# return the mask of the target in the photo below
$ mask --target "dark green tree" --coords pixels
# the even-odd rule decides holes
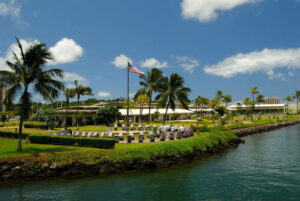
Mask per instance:
[[[18,138],[19,138],[17,150],[18,152],[22,152],[22,147],[21,143],[22,135],[23,121],[29,117],[29,113],[32,103],[32,96],[30,90],[31,88],[35,94],[40,94],[46,101],[51,101],[59,96],[60,91],[64,89],[64,84],[56,79],[59,78],[63,78],[63,71],[60,69],[49,69],[45,70],[45,66],[48,61],[52,59],[50,52],[46,49],[46,45],[43,43],[36,43],[28,48],[25,52],[20,41],[16,39],[19,50],[19,52],[12,52],[13,56],[12,61],[7,61],[6,63],[10,69],[10,71],[4,70],[0,71],[0,80],[7,88],[6,95],[4,101],[6,103],[12,103],[20,94],[19,104],[20,102],[20,113],[19,134]]]
[[[121,114],[118,109],[117,107],[113,106],[106,106],[104,107],[99,109],[97,113],[95,114],[94,119],[97,124],[104,124],[108,126],[110,125],[108,124],[112,124],[117,120],[121,118]]]
[[[164,77],[158,85],[158,94],[155,99],[159,101],[159,105],[163,107],[166,107],[165,115],[164,116],[163,123],[165,123],[169,107],[174,110],[176,108],[176,104],[180,104],[183,108],[188,109],[188,103],[189,105],[190,101],[188,98],[189,93],[191,92],[190,88],[185,87],[184,84],[184,79],[180,75],[176,73],[172,73],[168,79],[168,77]]]
[[[73,93],[75,93],[77,98],[77,118],[76,122],[77,126],[77,130],[79,130],[79,101],[81,96],[91,96],[93,95],[92,90],[90,87],[84,87],[82,84],[78,85],[78,81],[76,80],[74,81],[75,87],[73,90]]]
[[[142,87],[135,95],[134,99],[137,100],[138,96],[141,94],[147,94],[149,98],[149,108],[148,123],[149,125],[150,119],[150,114],[152,99],[153,92],[156,92],[158,89],[158,85],[161,81],[163,76],[162,77],[162,73],[159,69],[155,68],[152,68],[151,71],[147,71],[147,74],[143,75],[140,75],[140,80],[141,78],[140,84]]]

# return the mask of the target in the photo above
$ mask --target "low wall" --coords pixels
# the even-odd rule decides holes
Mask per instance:
[[[235,130],[232,130],[233,133],[239,137],[255,134],[262,133],[264,132],[273,130],[289,126],[299,124],[300,122],[300,120],[295,120],[287,122],[283,122],[272,124],[270,124],[258,126],[248,128],[244,128]]]

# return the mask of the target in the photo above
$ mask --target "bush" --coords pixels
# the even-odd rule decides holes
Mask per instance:
[[[19,133],[10,132],[6,131],[8,132],[4,131],[1,131],[0,133],[0,137],[5,138],[12,138],[17,139],[19,134]],[[22,139],[24,139],[30,135],[27,133],[23,133],[22,135]]]
[[[36,121],[30,121],[28,122],[24,122],[24,128],[35,128],[44,129],[48,129],[49,127],[47,124]],[[52,127],[53,129],[53,126]]]
[[[29,139],[31,143],[44,144],[64,145],[67,145],[72,146],[77,145],[82,147],[86,147],[105,148],[114,148],[115,144],[115,140],[111,139],[103,139],[83,138],[66,137],[60,136],[52,136],[42,135],[38,134],[40,135],[31,135],[30,134]]]
[[[117,107],[111,106],[105,106],[104,108],[100,108],[98,112],[95,114],[94,119],[95,120],[97,124],[106,124],[108,127],[108,125],[113,123],[117,120],[121,118],[121,114],[118,109]]]
[[[32,116],[32,120],[43,122],[47,122],[46,123],[48,126],[50,125],[53,126],[55,121],[57,121],[59,118],[57,111],[51,108],[47,109],[40,110]]]
[[[210,130],[207,126],[206,123],[205,125],[200,127],[199,130],[201,132],[208,132]]]

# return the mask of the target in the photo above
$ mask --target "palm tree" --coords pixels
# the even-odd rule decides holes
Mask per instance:
[[[75,87],[74,92],[77,97],[77,123],[76,121],[77,125],[77,130],[79,130],[79,101],[81,96],[91,96],[93,95],[92,90],[90,87],[84,87],[82,84],[78,85],[78,81],[76,80],[74,81]]]
[[[300,96],[300,91],[295,91],[295,93],[294,97],[296,101],[296,114],[298,114],[299,108],[298,108]]]
[[[288,108],[289,102],[290,102],[294,99],[290,96],[287,96],[287,98],[286,96],[284,100],[287,102],[287,115],[288,113]]]
[[[140,114],[139,123],[141,123],[142,115],[143,108],[144,104],[145,104],[149,103],[149,99],[147,95],[146,94],[142,94],[140,95],[139,95],[137,99],[136,104],[139,104],[140,106]]]
[[[240,115],[242,105],[239,101],[238,103],[236,103],[237,107],[237,111]]]
[[[225,95],[224,96],[222,102],[225,103],[225,106],[227,112],[227,110],[228,103],[230,103],[232,102],[232,95],[228,94],[227,94]]]
[[[183,77],[182,77],[176,73],[172,73],[170,77],[171,78],[165,77],[158,84],[158,90],[159,94],[156,96],[156,100],[159,100],[159,105],[163,106],[161,107],[166,107],[166,111],[164,116],[163,123],[165,123],[167,115],[168,108],[170,107],[174,110],[176,106],[177,103],[180,103],[183,108],[187,109],[190,102],[191,101],[187,98],[191,90],[188,88],[184,86],[184,81]]]
[[[142,88],[137,92],[135,96],[136,98],[141,94],[147,94],[149,98],[149,109],[148,124],[149,124],[151,117],[151,113],[150,115],[151,110],[152,96],[153,92],[156,92],[157,90],[158,82],[159,84],[162,79],[162,71],[156,68],[152,68],[151,71],[147,71],[147,74],[145,75],[140,75],[140,79],[142,79],[142,81],[140,81],[140,85],[144,88]]]
[[[199,96],[194,100],[194,106],[196,110],[194,111],[198,114],[199,113],[199,109],[201,104],[202,98],[203,97]]]
[[[215,97],[217,98],[214,98],[210,101],[209,102],[210,107],[213,109],[212,112],[213,119],[213,123],[214,125],[215,115],[215,111],[220,105],[221,100],[220,97]]]
[[[20,106],[20,117],[18,141],[17,151],[20,152],[22,151],[22,147],[21,143],[22,135],[23,121],[28,118],[30,109],[32,104],[32,96],[30,90],[31,89],[36,93],[41,95],[43,99],[51,101],[59,96],[60,90],[63,90],[64,84],[55,78],[63,78],[63,71],[57,68],[46,70],[44,69],[47,62],[52,59],[50,52],[46,49],[46,45],[43,43],[36,43],[28,48],[25,52],[22,45],[16,37],[17,45],[20,51],[20,55],[13,51],[13,61],[6,61],[6,63],[10,69],[10,71],[4,70],[0,71],[0,80],[4,85],[8,87],[6,95],[4,99],[4,103],[12,103],[18,95],[21,95],[19,100]]]
[[[224,97],[223,92],[220,90],[218,90],[216,94],[216,98],[217,96],[218,98],[223,99]]]
[[[253,122],[253,115],[255,108],[255,95],[258,94],[259,94],[258,87],[253,87],[250,92],[251,92],[252,96],[252,117],[251,118]]]
[[[67,130],[67,121],[69,109],[69,105],[70,105],[69,99],[74,97],[75,95],[75,90],[70,88],[66,88],[64,93],[66,100],[66,113],[65,126],[65,130]]]
[[[260,103],[264,103],[265,99],[264,101],[264,96],[260,94],[256,97],[256,101],[258,105],[259,108]],[[261,116],[261,111],[260,114]]]

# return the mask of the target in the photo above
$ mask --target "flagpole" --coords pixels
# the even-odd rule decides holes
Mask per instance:
[[[127,72],[127,127],[126,132],[127,134],[127,129],[129,129],[129,63],[128,61]]]

